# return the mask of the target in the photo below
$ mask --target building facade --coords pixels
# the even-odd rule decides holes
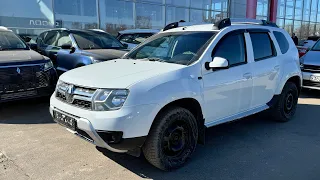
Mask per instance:
[[[240,18],[253,18],[270,20],[276,22],[280,27],[285,29],[290,33],[295,32],[299,38],[305,38],[310,35],[317,35],[320,30],[320,0],[0,0],[0,26],[5,26],[11,28],[17,33],[38,34],[44,30],[52,28],[60,28],[93,29],[102,29],[115,35],[119,30],[139,28],[161,29],[168,23],[181,20],[192,22],[214,22],[223,18],[229,17]]]

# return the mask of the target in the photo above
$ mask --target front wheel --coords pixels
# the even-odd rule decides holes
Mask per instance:
[[[275,106],[271,108],[271,114],[276,121],[285,122],[289,121],[294,115],[295,114],[297,105],[298,99],[299,94],[297,86],[293,83],[291,82],[287,82],[284,87],[281,94],[279,99]]]
[[[171,107],[161,113],[157,118],[151,128],[150,132],[144,145],[142,149],[145,157],[151,164],[158,168],[166,171],[179,168],[185,164],[185,163],[191,156],[195,150],[197,142],[198,136],[198,131],[197,122],[194,116],[191,112],[186,109],[179,107]]]

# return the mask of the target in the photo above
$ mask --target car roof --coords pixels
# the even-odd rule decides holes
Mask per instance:
[[[91,33],[103,33],[110,34],[102,30],[94,29],[90,29],[86,30],[82,29],[75,29],[59,28],[54,28],[56,29],[51,29],[44,32],[55,31],[66,31],[72,33],[76,32]]]
[[[13,31],[11,30],[10,30],[7,28],[3,26],[0,26],[0,31],[11,32]]]
[[[128,30],[119,31],[120,34],[124,34],[135,33],[152,33],[156,34],[156,33],[160,32],[160,30],[152,29],[126,29]]]

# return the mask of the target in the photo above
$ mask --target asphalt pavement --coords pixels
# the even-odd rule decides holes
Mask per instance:
[[[248,180],[320,180],[320,173],[320,91],[306,91],[300,97],[296,115],[292,120],[286,123],[275,122],[261,114],[254,115],[244,119],[207,129],[206,145],[198,145],[193,157],[183,168],[170,172],[163,172],[153,167],[142,157],[138,158],[123,154],[118,154],[107,151],[100,151],[93,145],[71,134],[64,128],[53,122],[48,111],[49,105],[49,98],[45,98],[8,103],[0,105],[0,180],[18,180],[33,179],[37,180],[82,179],[114,179],[125,180],[146,179],[183,180],[187,179]]]

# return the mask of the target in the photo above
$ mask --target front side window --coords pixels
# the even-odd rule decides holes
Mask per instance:
[[[245,63],[246,61],[246,52],[244,36],[243,34],[233,34],[227,36],[219,42],[213,52],[213,58],[215,57],[219,57],[224,58],[229,61],[229,66],[233,66]]]
[[[0,31],[0,51],[3,50],[13,50],[28,49],[28,48],[25,43],[12,32],[10,31]]]
[[[255,62],[256,61],[264,59],[269,58],[276,55],[275,54],[274,47],[271,41],[269,34],[267,33],[253,32],[255,33],[250,33],[250,35],[252,43],[254,55]]]
[[[44,38],[44,44],[49,45],[50,45],[54,46],[58,35],[58,32],[56,31],[49,31]]]
[[[283,34],[283,33],[275,31],[273,32],[276,39],[280,47],[282,54],[284,54],[288,51],[289,47],[289,44],[286,38]]]
[[[80,32],[73,32],[73,36],[75,39],[79,48],[82,49],[86,50],[89,49],[125,49],[125,48],[117,39],[110,35],[106,33],[94,32],[82,32],[78,31]]]
[[[320,51],[320,41],[319,39],[313,47],[312,47],[311,51]]]
[[[60,47],[65,44],[72,44],[72,41],[69,36],[69,33],[64,32],[60,32],[59,38],[58,38],[57,42],[57,46]]]
[[[144,44],[135,50],[129,53],[126,57],[132,59],[142,59],[146,60],[157,61],[187,65],[194,61],[201,55],[200,51],[215,34],[214,32],[173,32],[169,33],[163,33],[156,35],[152,37]]]

